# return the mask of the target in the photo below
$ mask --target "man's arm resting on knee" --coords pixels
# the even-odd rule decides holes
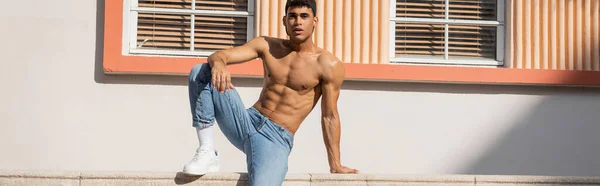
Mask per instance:
[[[253,39],[247,43],[241,46],[235,47],[228,49],[218,51],[209,56],[207,60],[209,64],[212,69],[212,84],[219,92],[223,92],[229,89],[233,88],[229,71],[224,67],[231,64],[243,63],[253,59],[257,58],[262,55],[262,51],[267,45],[265,38],[261,37],[258,37]]]
[[[267,45],[266,41],[264,37],[258,37],[253,39],[241,46],[231,48],[217,51],[208,57],[208,62],[212,68],[217,65],[227,66],[233,64],[243,63],[259,57],[261,54],[262,49]]]
[[[341,128],[339,115],[337,107],[337,102],[339,97],[341,86],[345,75],[345,71],[343,63],[333,57],[327,57],[328,59],[319,59],[322,63],[325,69],[323,73],[321,86],[322,92],[322,120],[321,118],[324,142],[326,146],[329,164],[331,173],[358,173],[358,170],[349,168],[342,165],[340,159],[340,144]]]

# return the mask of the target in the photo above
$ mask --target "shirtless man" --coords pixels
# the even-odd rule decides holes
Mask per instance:
[[[212,138],[213,124],[215,119],[227,139],[237,148],[247,155],[248,184],[262,186],[281,185],[288,170],[288,158],[293,145],[293,138],[300,125],[321,98],[323,140],[326,146],[329,165],[331,173],[358,173],[358,171],[342,165],[340,161],[340,120],[337,107],[337,102],[345,72],[343,63],[330,53],[316,46],[312,41],[313,31],[317,23],[315,0],[288,0],[286,4],[286,14],[282,20],[290,40],[266,37],[258,37],[241,46],[216,52],[209,57],[207,63],[194,66],[189,75],[189,95],[193,120],[193,126],[197,129],[200,145],[193,159],[184,166],[184,173],[198,175],[219,171],[219,162],[218,153],[214,150]],[[246,109],[233,85],[226,66],[246,62],[256,58],[262,59],[264,70],[264,86],[257,102],[251,107]]]

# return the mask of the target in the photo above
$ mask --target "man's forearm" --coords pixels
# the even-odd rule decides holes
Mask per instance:
[[[226,60],[225,62],[224,57],[221,51],[217,51],[208,57],[207,60],[210,66],[213,67],[216,65],[222,65],[223,67],[226,66]]]
[[[329,165],[331,169],[341,167],[340,156],[340,150],[339,146],[340,142],[340,136],[341,132],[339,116],[334,116],[330,117],[322,117],[322,126],[324,141],[326,146],[328,158]]]

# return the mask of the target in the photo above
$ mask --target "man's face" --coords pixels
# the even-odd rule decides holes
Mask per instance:
[[[300,42],[304,41],[312,35],[314,29],[317,23],[317,19],[314,15],[311,8],[304,6],[300,7],[290,7],[286,16],[283,17],[283,22],[286,27],[286,33],[290,36],[291,40]]]

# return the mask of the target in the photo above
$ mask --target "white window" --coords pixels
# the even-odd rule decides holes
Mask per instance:
[[[254,37],[254,0],[124,0],[123,41],[123,54],[165,55],[192,56],[207,56],[218,50],[242,45]]]
[[[459,65],[487,65],[496,66],[503,65],[504,59],[504,0],[391,0],[390,7],[391,17],[390,28],[390,38],[395,38],[390,40],[390,61],[400,63],[454,64]]]

